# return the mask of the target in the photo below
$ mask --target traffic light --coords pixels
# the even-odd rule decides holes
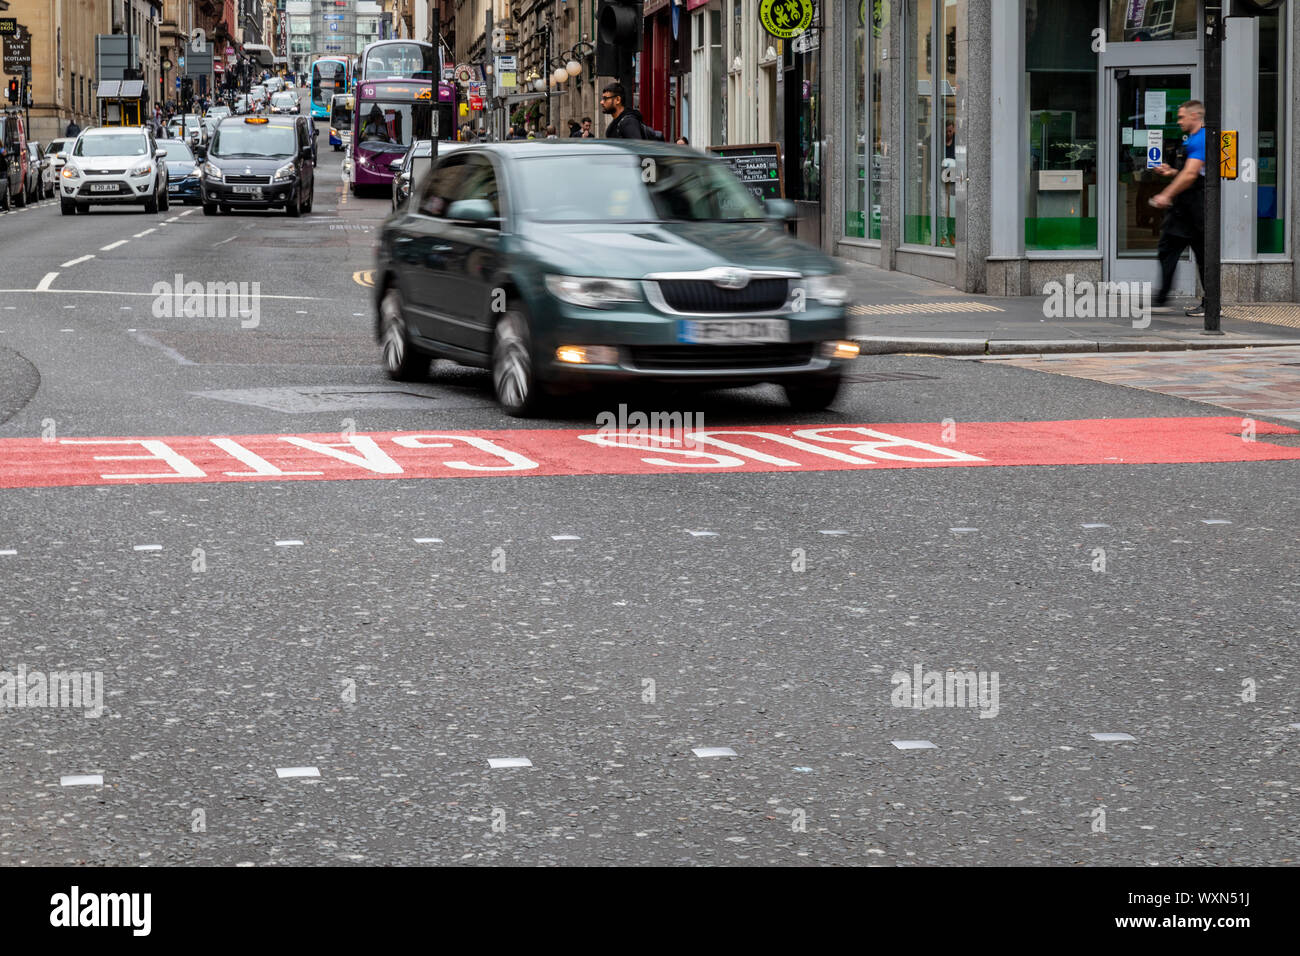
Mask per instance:
[[[601,0],[597,9],[596,75],[614,77],[628,89],[629,97],[635,85],[634,67],[636,54],[640,48],[642,40],[642,3],[635,0]]]
[[[18,78],[11,78],[8,83],[8,99],[10,103],[17,103],[19,99],[20,86]]]

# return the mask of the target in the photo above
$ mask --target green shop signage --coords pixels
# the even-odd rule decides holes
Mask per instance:
[[[760,21],[766,32],[775,37],[783,39],[791,39],[804,33],[812,23],[814,12],[813,0],[761,0],[759,15]]]

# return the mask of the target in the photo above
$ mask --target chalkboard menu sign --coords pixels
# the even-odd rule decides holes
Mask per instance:
[[[711,146],[709,152],[727,162],[731,170],[758,200],[784,198],[784,185],[779,143],[775,143]]]

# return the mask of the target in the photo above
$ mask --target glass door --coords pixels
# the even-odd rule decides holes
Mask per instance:
[[[1195,72],[1191,66],[1114,69],[1108,71],[1110,92],[1108,108],[1112,137],[1111,166],[1106,175],[1111,187],[1111,225],[1108,238],[1108,270],[1111,281],[1149,281],[1157,288],[1159,281],[1156,254],[1165,212],[1151,206],[1149,201],[1172,180],[1150,168],[1164,162],[1171,163],[1183,136],[1176,119],[1179,105],[1192,98]],[[1175,273],[1174,294],[1190,295],[1195,291],[1195,270],[1187,252]]]

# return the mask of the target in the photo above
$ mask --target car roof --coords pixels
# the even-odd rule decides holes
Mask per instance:
[[[140,126],[106,126],[87,129],[82,131],[81,136],[113,134],[125,132],[130,132],[142,134],[146,132],[145,128]]]

